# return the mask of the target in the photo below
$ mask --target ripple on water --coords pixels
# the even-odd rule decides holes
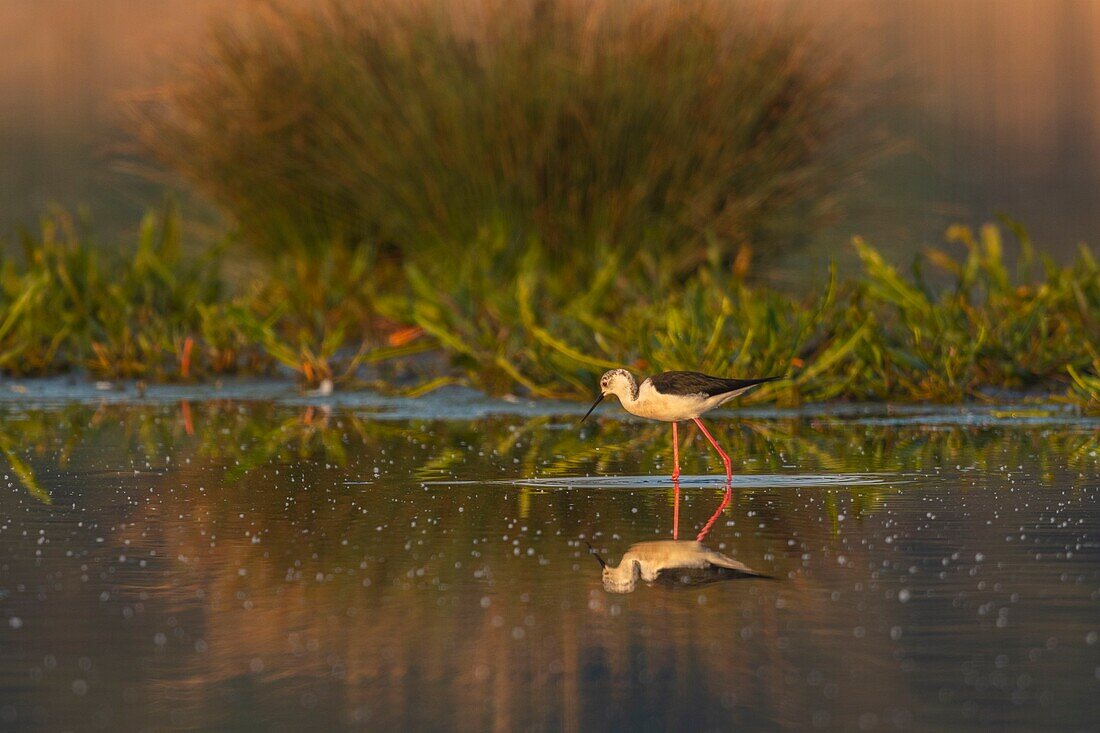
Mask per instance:
[[[799,488],[865,486],[878,486],[912,481],[913,475],[885,472],[881,473],[792,474],[759,474],[735,475],[729,483],[723,475],[682,475],[677,482],[680,488],[724,488],[728,483],[733,488]],[[668,489],[673,483],[669,476],[645,475],[618,475],[614,476],[568,476],[537,478],[519,478],[484,481],[454,481],[440,480],[423,482],[427,485],[493,484],[548,489],[605,489],[609,490],[630,489]]]

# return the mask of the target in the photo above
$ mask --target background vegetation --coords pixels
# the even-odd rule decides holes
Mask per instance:
[[[565,294],[533,243],[517,268],[494,257],[493,242],[472,249],[432,278],[411,264],[399,285],[372,287],[366,257],[335,248],[319,258],[285,259],[272,276],[236,293],[219,276],[222,246],[193,259],[180,255],[178,218],[170,208],[160,218],[148,216],[136,247],[97,248],[66,216],[47,218],[39,235],[24,237],[24,255],[0,263],[0,370],[13,375],[39,375],[80,367],[101,378],[190,379],[233,373],[264,374],[282,365],[308,384],[354,380],[364,361],[404,366],[412,355],[431,349],[450,354],[453,367],[404,382],[417,392],[460,378],[488,391],[571,397],[589,395],[600,371],[624,364],[641,371],[693,369],[732,374],[786,374],[790,379],[756,390],[748,399],[784,403],[842,398],[952,401],[998,398],[997,390],[1051,394],[1096,410],[1100,359],[1100,266],[1086,247],[1073,265],[1059,266],[1036,255],[1027,236],[1017,229],[1022,254],[1014,264],[1005,262],[1002,227],[952,228],[945,248],[926,251],[906,273],[887,263],[870,243],[855,241],[864,271],[854,278],[831,277],[819,290],[795,297],[752,283],[720,264],[704,267],[674,286],[652,287],[654,281],[624,274],[615,259],[606,262],[585,290]]]
[[[157,96],[135,109],[138,135],[145,148],[209,197],[241,227],[247,241],[264,253],[349,246],[379,250],[420,265],[482,246],[488,235],[516,255],[537,239],[548,263],[582,279],[607,256],[652,260],[686,273],[715,253],[731,258],[742,248],[772,255],[819,223],[831,205],[830,195],[853,167],[825,153],[832,133],[843,121],[837,102],[846,64],[803,27],[770,16],[778,12],[763,5],[701,0],[671,3],[660,0],[462,0],[458,2],[325,0],[307,5],[274,4],[238,23],[221,25],[211,36],[206,55]]]
[[[175,211],[146,216],[135,245],[98,247],[88,229],[54,213],[0,269],[0,372],[29,376],[79,368],[99,378],[188,379],[289,370],[312,386],[356,381],[365,362],[385,364],[391,378],[424,350],[449,354],[451,368],[417,370],[400,385],[418,392],[460,379],[488,391],[569,397],[589,394],[600,371],[625,364],[642,372],[689,368],[734,375],[788,375],[747,398],[785,403],[843,398],[953,401],[996,398],[999,391],[1052,394],[1100,410],[1100,270],[1087,249],[1069,266],[1043,259],[1020,229],[1009,224],[1017,256],[1005,257],[1005,227],[951,228],[945,248],[928,250],[902,272],[864,241],[854,242],[862,269],[853,277],[825,276],[816,288],[792,296],[751,279],[754,260],[788,253],[831,212],[838,190],[866,159],[836,156],[837,128],[847,120],[837,93],[851,69],[841,55],[769,5],[703,0],[488,0],[460,2],[325,0],[303,6],[263,2],[242,21],[217,26],[205,51],[171,85],[133,109],[136,135],[146,150],[201,191],[230,218],[236,234],[200,255],[184,255]],[[262,255],[265,275],[240,284],[223,277],[223,253],[241,244]]]

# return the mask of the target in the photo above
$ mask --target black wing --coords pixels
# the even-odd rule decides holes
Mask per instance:
[[[749,572],[748,573],[737,570],[710,565],[704,568],[666,568],[658,572],[655,579],[656,584],[676,588],[691,587],[724,581],[742,579],[772,579],[771,576]]]
[[[658,393],[665,394],[690,395],[701,394],[711,397],[744,389],[781,378],[782,377],[771,377],[751,379],[730,379],[711,376],[699,372],[681,371],[670,371],[649,377],[649,380]]]

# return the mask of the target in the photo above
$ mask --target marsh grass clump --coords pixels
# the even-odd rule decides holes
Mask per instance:
[[[380,275],[369,250],[332,246],[315,253],[287,252],[268,264],[267,278],[256,283],[250,292],[244,325],[249,337],[279,364],[295,373],[307,384],[351,380],[361,365],[415,354],[433,348],[431,343],[387,320],[381,313],[379,288],[375,281]]]
[[[1022,254],[1014,265],[1005,261],[1002,228],[989,224],[976,233],[961,225],[949,229],[945,248],[933,248],[920,255],[908,272],[895,268],[868,242],[854,240],[864,270],[855,277],[829,280],[799,297],[753,283],[717,263],[674,285],[636,276],[624,276],[616,261],[610,259],[583,290],[561,287],[552,271],[540,266],[539,248],[534,244],[516,272],[490,257],[469,257],[455,270],[436,269],[430,278],[412,272],[415,296],[406,314],[449,351],[474,384],[495,392],[519,387],[542,396],[588,395],[603,369],[626,365],[645,372],[690,368],[737,376],[785,374],[791,378],[756,389],[742,401],[788,404],[835,399],[953,402],[994,399],[993,390],[1017,395],[1062,393],[1071,401],[1091,409],[1097,402],[1097,355],[1100,349],[1100,267],[1086,248],[1071,265],[1060,266],[1037,255],[1025,233],[1014,225]]]
[[[233,373],[257,375],[291,372],[306,386],[356,381],[360,367],[434,350],[450,357],[451,369],[429,374],[414,389],[424,391],[460,380],[490,392],[562,397],[587,396],[604,370],[622,365],[643,373],[684,368],[734,376],[788,375],[751,392],[743,401],[784,404],[841,399],[952,402],[1022,396],[1054,397],[1096,412],[1100,406],[1100,264],[1085,247],[1073,263],[1060,266],[1036,253],[1025,233],[1013,225],[1021,254],[1014,264],[1004,257],[1005,226],[952,227],[944,247],[926,250],[907,271],[889,263],[869,242],[854,240],[864,270],[844,279],[836,275],[796,296],[767,287],[717,259],[687,276],[625,265],[613,251],[585,278],[549,265],[553,250],[532,239],[520,258],[510,248],[505,227],[485,231],[451,259],[405,265],[400,278],[381,287],[370,251],[328,247],[323,256],[289,253],[269,263],[260,276],[231,288],[221,275],[221,246],[193,256],[181,251],[179,218],[171,208],[143,219],[135,246],[99,247],[83,226],[61,213],[44,218],[40,233],[23,235],[21,255],[0,257],[0,374],[30,376],[75,369],[103,379],[193,380]]]
[[[173,206],[143,218],[135,245],[97,243],[88,227],[60,210],[43,218],[39,231],[21,235],[19,253],[0,257],[0,373],[15,376],[39,376],[77,369],[101,379],[188,380],[231,374],[268,374],[277,363],[310,385],[349,378],[361,363],[411,354],[429,347],[428,341],[409,338],[390,345],[392,326],[376,318],[371,289],[362,285],[368,265],[365,253],[332,248],[321,258],[285,256],[269,263],[262,276],[232,288],[222,276],[223,243],[195,255],[182,251],[180,217]]]
[[[810,32],[765,3],[647,0],[323,0],[301,6],[283,2],[264,6],[242,23],[224,23],[211,34],[204,54],[157,96],[136,107],[137,135],[146,149],[222,208],[260,251],[307,250],[334,243],[366,247],[417,265],[467,249],[485,228],[503,227],[509,247],[520,254],[532,238],[539,241],[549,262],[577,269],[595,267],[595,255],[607,251],[646,255],[681,273],[695,268],[709,251],[730,258],[741,248],[772,255],[818,223],[847,168],[824,153],[839,122],[838,88],[847,68],[837,53],[816,42]]]
[[[1058,383],[1067,387],[1076,370],[1093,370],[1100,343],[1100,267],[1088,248],[1082,247],[1075,262],[1064,267],[1036,254],[1028,234],[1010,221],[1007,225],[1017,236],[1021,253],[1014,264],[1005,260],[1002,228],[988,223],[977,232],[956,224],[947,231],[947,246],[963,255],[957,258],[946,248],[931,248],[915,260],[908,277],[889,265],[876,250],[859,238],[854,242],[865,269],[858,303],[877,322],[858,355],[864,368],[858,393],[871,398],[887,398],[899,394],[912,399],[948,402],[983,396],[990,387],[1025,392]],[[936,286],[925,270],[930,264],[946,282]],[[1079,388],[1083,380],[1073,378]]]
[[[224,297],[214,250],[198,258],[184,256],[181,247],[179,217],[170,209],[158,215],[150,213],[142,220],[135,247],[102,247],[95,244],[89,229],[60,210],[44,218],[38,235],[26,231],[21,237],[21,256],[3,257],[0,270],[0,371],[15,375],[42,375],[81,366],[94,376],[107,378],[166,377],[171,371],[186,379],[204,309]]]

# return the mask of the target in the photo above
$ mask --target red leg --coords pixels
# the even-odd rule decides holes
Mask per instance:
[[[726,469],[727,481],[732,482],[732,475],[731,462],[729,457],[718,444],[698,418],[692,418],[700,430],[715,448],[721,457]]]
[[[677,422],[673,421],[672,424],[672,443],[674,458],[674,470],[672,474],[672,478],[675,482],[680,474],[678,451],[678,431]]]
[[[716,521],[730,502],[731,498],[731,485],[727,483],[725,493],[722,501],[717,509],[706,523],[698,534],[696,540],[698,542],[702,542]]]
[[[680,488],[678,480],[673,479],[674,491],[674,517],[673,538],[674,540],[678,539],[678,530],[680,501]]]

